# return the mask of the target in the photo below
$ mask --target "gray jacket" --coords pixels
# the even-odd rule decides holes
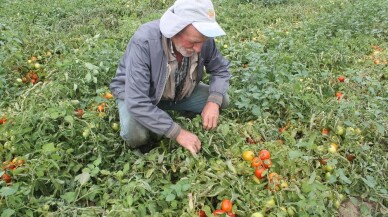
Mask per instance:
[[[164,111],[158,108],[157,105],[161,99],[168,77],[167,57],[163,50],[162,41],[162,36],[159,25],[159,19],[142,25],[135,33],[128,44],[123,57],[120,62],[115,77],[111,80],[110,88],[115,98],[124,100],[130,112],[138,122],[150,130],[160,135],[164,135],[169,138],[176,139],[180,131],[180,126]],[[211,74],[210,81],[210,95],[208,100],[220,104],[227,91],[231,75],[229,69],[229,62],[223,58],[217,48],[213,39],[209,39],[204,44],[201,51],[198,63],[198,84],[202,79],[204,66],[207,72]]]

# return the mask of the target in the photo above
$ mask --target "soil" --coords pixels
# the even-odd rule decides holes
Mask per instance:
[[[349,199],[344,201],[341,205],[339,209],[339,216],[342,217],[354,217],[375,216],[381,216],[385,215],[383,213],[387,214],[388,210],[381,208],[378,203],[364,200],[366,199],[358,198],[353,198],[353,200]]]

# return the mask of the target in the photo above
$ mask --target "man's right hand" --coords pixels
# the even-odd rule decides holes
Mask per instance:
[[[179,134],[176,139],[177,142],[182,146],[187,149],[194,155],[196,155],[196,153],[198,153],[201,148],[201,143],[200,141],[196,135],[190,132],[183,129],[181,129]]]

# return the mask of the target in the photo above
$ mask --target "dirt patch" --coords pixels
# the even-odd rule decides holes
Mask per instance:
[[[382,210],[384,209],[378,205],[380,204],[377,203],[365,200],[366,199],[351,197],[353,198],[344,201],[341,205],[339,209],[339,216],[342,217],[355,217],[374,216],[378,216],[382,215],[387,214],[387,210]]]

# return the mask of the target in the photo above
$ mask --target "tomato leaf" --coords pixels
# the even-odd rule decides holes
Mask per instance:
[[[48,143],[42,146],[42,148],[43,152],[47,153],[48,152],[53,152],[57,150],[55,147],[54,143]]]
[[[85,67],[90,70],[98,70],[99,68],[99,67],[93,64],[87,62],[86,64],[85,62]]]
[[[71,203],[75,201],[76,199],[76,192],[67,192],[59,197],[61,197],[61,198],[65,200],[69,203]]]
[[[90,178],[90,174],[86,172],[82,172],[84,173],[78,175],[78,176],[75,177],[75,181],[79,181],[80,184],[83,185],[88,182]]]
[[[343,169],[338,169],[337,171],[341,180],[348,184],[351,184],[352,182],[344,173]]]
[[[316,176],[316,172],[314,170],[311,174],[310,178],[308,182],[310,184],[312,184],[315,180]]]
[[[170,193],[170,194],[167,195],[166,200],[168,202],[173,201],[175,198],[176,197],[175,194]]]
[[[304,155],[303,154],[302,152],[297,150],[292,150],[294,151],[290,151],[289,154],[289,158],[292,159],[299,158]]]
[[[4,188],[0,189],[0,196],[5,197],[5,196],[9,196],[15,194],[17,191],[18,190],[10,187],[2,187]]]
[[[11,217],[15,212],[15,210],[7,208],[8,209],[3,210],[3,213],[2,211],[1,217]]]
[[[371,188],[374,188],[376,186],[376,182],[374,178],[373,177],[368,175],[368,177],[367,175],[365,180],[365,178],[361,178],[364,182],[366,184]]]

